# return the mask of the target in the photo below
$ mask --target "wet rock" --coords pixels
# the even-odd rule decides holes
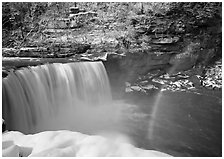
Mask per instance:
[[[2,132],[5,132],[6,130],[6,124],[3,118],[2,121]]]
[[[79,13],[79,8],[77,7],[70,7],[69,10],[70,10],[70,14],[75,14]]]
[[[190,43],[185,49],[185,51],[179,54],[172,56],[169,62],[172,66],[172,70],[171,72],[175,71],[186,70],[191,68],[195,65],[198,58],[197,48],[199,48],[199,43]]]
[[[177,55],[176,55],[172,57],[171,58],[169,63],[171,64],[173,69],[172,70],[171,72],[177,71],[190,69],[191,68],[195,65],[197,58],[197,56],[195,56],[187,54],[179,54]]]
[[[8,55],[8,57],[13,55],[16,54],[17,50],[18,49],[12,48],[2,48],[2,56],[7,57]]]
[[[191,76],[189,79],[193,84],[195,88],[198,88],[202,86],[201,84],[202,84],[200,79],[199,76],[195,75]]]
[[[56,44],[44,47],[26,47],[18,49],[10,48],[3,48],[2,50],[4,58],[5,57],[27,57],[40,58],[44,57],[48,58],[57,57],[55,58],[62,57],[68,57],[75,54],[80,54],[84,53],[92,47],[88,44],[69,44],[71,45],[57,44],[56,42]]]
[[[78,62],[79,60],[75,58],[34,58],[26,57],[28,58],[22,57],[24,58],[14,57],[3,57],[2,60],[2,65],[6,71],[10,70],[11,69],[17,69],[21,67],[25,67],[32,66],[40,65],[48,63],[63,63],[74,62]]]
[[[90,54],[91,53],[85,54],[81,54],[81,57],[79,59],[83,61],[83,60],[92,61],[100,61],[98,60],[103,61],[107,61],[107,59],[108,53],[106,52],[100,52],[102,53]]]
[[[181,45],[163,45],[153,44],[148,45],[150,46],[150,47],[149,51],[156,52],[166,52],[172,54],[172,53],[176,53],[176,54],[181,52],[182,50],[182,49]]]
[[[218,61],[213,65],[207,68],[203,79],[202,78],[203,86],[209,89],[222,89],[222,67],[221,60]]]
[[[169,44],[173,44],[178,42],[180,38],[178,37],[168,37],[170,38],[166,37],[168,38],[160,38],[151,42],[154,44],[158,44],[162,45]]]
[[[3,78],[7,77],[9,72],[6,70],[2,70],[2,78]]]

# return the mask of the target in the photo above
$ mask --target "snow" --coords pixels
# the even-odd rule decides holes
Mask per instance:
[[[4,157],[20,157],[18,156],[28,157],[26,156],[32,157],[36,156],[41,157],[67,157],[71,156],[84,157],[113,157],[111,156],[120,157],[142,157],[146,156],[151,157],[170,157],[170,155],[158,151],[150,150],[146,150],[138,148],[132,145],[126,137],[120,134],[114,134],[88,135],[77,132],[74,132],[66,130],[62,130],[58,131],[46,131],[34,134],[25,135],[17,131],[11,131],[3,133],[2,144],[2,153]]]

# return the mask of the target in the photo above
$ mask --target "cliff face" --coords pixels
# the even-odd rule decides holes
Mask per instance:
[[[139,44],[132,47],[132,44],[127,50],[126,58],[121,62],[123,66],[127,66],[127,69],[133,69],[134,72],[141,74],[153,69],[162,69],[166,72],[172,73],[175,72],[189,69],[196,65],[208,65],[215,62],[216,60],[221,58],[221,35],[222,31],[221,16],[216,14],[212,15],[209,17],[199,17],[199,15],[194,13],[187,15],[187,9],[182,7],[182,10],[176,8],[163,15],[139,15],[131,19],[131,23],[134,27],[134,38],[133,42]],[[196,12],[196,8],[192,8],[192,10]],[[205,14],[204,9],[202,14]]]
[[[112,55],[111,59],[116,58],[118,59],[116,66],[117,67],[125,72],[124,79],[132,84],[141,81],[140,79],[147,79],[147,75],[150,81],[160,76],[168,73],[170,75],[180,72],[185,75],[187,79],[195,85],[202,85],[204,79],[206,79],[206,73],[208,69],[208,66],[212,66],[216,61],[220,61],[222,56],[222,27],[220,10],[215,13],[210,12],[209,8],[200,3],[194,6],[190,6],[194,4],[192,4],[175,7],[164,14],[153,15],[142,14],[131,18],[130,23],[134,28],[131,33],[131,36],[125,38],[129,40],[122,40],[124,51],[126,56],[119,59],[116,56]],[[214,68],[218,67],[219,64],[214,66]],[[198,76],[197,80],[193,80],[197,76]],[[115,71],[114,74],[118,74]]]
[[[156,77],[165,74],[174,74],[178,72],[191,72],[189,76],[199,75],[204,78],[207,66],[211,65],[222,58],[222,19],[221,3],[171,3],[168,10],[161,12],[151,12],[143,10],[139,13],[127,16],[125,22],[114,19],[107,19],[102,22],[99,15],[95,19],[90,25],[76,29],[51,29],[47,28],[43,31],[50,37],[45,40],[37,41],[37,43],[27,44],[26,48],[10,48],[3,49],[3,57],[21,57],[50,58],[52,59],[40,60],[39,64],[43,64],[47,61],[51,63],[55,61],[51,58],[66,58],[62,62],[71,61],[90,61],[103,60],[113,85],[121,81],[119,87],[123,87],[125,82],[129,82],[133,83],[149,74],[154,74]],[[7,68],[11,68],[12,65],[16,65],[13,68],[29,65],[37,65],[39,60],[26,63],[21,65],[22,61],[17,63],[18,59],[12,61],[3,59],[3,64],[4,74],[7,73]],[[10,67],[6,66],[10,63]]]

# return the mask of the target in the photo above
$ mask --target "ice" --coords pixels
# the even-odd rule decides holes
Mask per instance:
[[[36,156],[41,157],[67,157],[71,156],[84,157],[137,157],[145,157],[143,156],[152,157],[170,157],[170,155],[158,151],[152,150],[146,150],[138,148],[132,145],[125,136],[113,134],[107,135],[104,134],[100,135],[88,135],[77,132],[74,132],[66,130],[61,130],[57,131],[46,131],[35,134],[25,135],[17,131],[4,132],[2,141],[3,143],[2,149],[2,153],[3,157],[19,157],[17,156],[26,157],[32,157]]]

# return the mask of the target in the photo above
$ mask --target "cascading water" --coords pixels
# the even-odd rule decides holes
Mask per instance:
[[[134,147],[131,139],[127,136],[115,131],[123,129],[122,118],[124,114],[122,114],[120,105],[116,105],[112,100],[111,92],[109,82],[106,71],[102,62],[79,62],[81,63],[55,64],[50,64],[34,67],[26,68],[12,72],[3,80],[3,118],[5,119],[8,130],[16,130],[21,132],[15,132],[11,131],[3,134],[3,156],[51,156],[55,157],[60,156],[170,156],[160,152],[146,150],[142,150]],[[80,133],[97,134],[101,135],[88,136]],[[60,131],[46,131],[48,130],[62,130]],[[21,133],[30,134],[25,136]],[[108,134],[108,130],[113,133]],[[14,133],[20,136],[13,135]],[[36,133],[33,135],[30,133]]]
[[[81,62],[77,63],[72,63],[64,64],[56,63],[21,69],[10,73],[7,78],[3,79],[3,117],[6,121],[8,130],[17,130],[26,133],[34,133],[47,130],[57,130],[61,129],[74,130],[81,130],[83,131],[92,129],[97,125],[95,123],[101,124],[101,118],[106,117],[105,112],[109,106],[112,100],[109,82],[106,71],[102,62]]]

